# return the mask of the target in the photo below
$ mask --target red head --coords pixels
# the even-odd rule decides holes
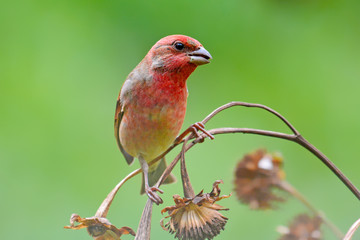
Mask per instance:
[[[202,46],[200,42],[190,37],[182,35],[171,35],[161,39],[152,47],[147,56],[152,64],[151,68],[156,71],[167,72],[186,72],[190,75],[192,71],[194,71],[197,66],[209,63],[212,58],[209,52]]]

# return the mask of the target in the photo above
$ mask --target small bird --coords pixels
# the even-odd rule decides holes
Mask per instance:
[[[212,58],[209,52],[196,40],[190,37],[182,35],[171,35],[161,39],[154,45],[143,59],[128,76],[123,85],[116,103],[115,122],[114,126],[117,143],[128,164],[132,163],[134,158],[138,158],[143,172],[143,188],[142,193],[146,192],[148,196],[154,203],[158,204],[162,203],[162,200],[155,191],[162,192],[159,188],[152,187],[158,180],[166,167],[165,158],[149,167],[147,163],[162,154],[175,140],[182,126],[186,111],[188,92],[186,84],[187,79],[197,66],[209,63]],[[174,176],[169,176],[164,183],[170,183],[174,181]]]

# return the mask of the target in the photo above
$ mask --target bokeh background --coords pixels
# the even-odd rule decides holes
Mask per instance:
[[[360,131],[359,93],[360,89],[360,2],[355,0],[256,0],[138,1],[100,1],[86,0],[40,1],[13,0],[1,3],[0,12],[0,210],[0,239],[90,239],[85,230],[76,231],[63,229],[73,212],[85,217],[93,216],[102,201],[117,182],[140,164],[128,166],[117,148],[113,133],[113,121],[116,98],[124,79],[157,40],[167,35],[179,33],[189,35],[199,40],[213,55],[213,63],[198,68],[188,80],[189,106],[183,129],[193,123],[201,120],[216,107],[234,100],[261,103],[272,107],[288,118],[306,138],[321,150],[359,187],[360,183],[359,139]],[[261,147],[283,153],[288,180],[344,232],[360,215],[359,202],[343,184],[317,159],[298,145],[282,140],[258,136],[236,134],[219,136],[196,147],[187,154],[189,173],[196,192],[201,190],[210,191],[212,183],[218,179],[224,179],[223,194],[232,192],[234,167],[243,154]],[[230,218],[225,230],[217,239],[277,239],[279,235],[275,230],[276,226],[287,224],[293,216],[306,210],[300,203],[290,198],[287,203],[278,205],[278,209],[263,212],[251,210],[237,201],[235,196],[220,203],[232,210],[224,214]],[[141,178],[130,180],[119,192],[107,216],[115,226],[129,226],[136,229],[146,197],[139,195]],[[260,110],[235,108],[222,113],[211,121],[206,127],[249,127],[289,132],[278,119]],[[171,235],[161,229],[158,223],[161,218],[160,209],[173,204],[172,195],[183,193],[180,182],[171,186],[163,186],[165,204],[154,208],[152,239],[172,239]],[[325,240],[336,239],[325,226]],[[176,149],[167,159],[175,157]],[[179,168],[173,172],[179,177]],[[130,235],[122,239],[134,239]]]

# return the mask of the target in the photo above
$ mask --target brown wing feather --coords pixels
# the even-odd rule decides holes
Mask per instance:
[[[129,165],[133,163],[134,157],[129,154],[126,152],[121,144],[120,140],[119,131],[121,121],[124,114],[123,108],[121,103],[120,100],[120,95],[119,97],[116,104],[115,119],[114,125],[115,135],[116,140],[119,148],[124,156],[126,160]]]

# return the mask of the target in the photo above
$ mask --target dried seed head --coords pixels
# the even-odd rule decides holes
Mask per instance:
[[[282,157],[278,154],[270,154],[265,151],[267,150],[260,149],[253,153],[245,155],[236,167],[234,184],[236,193],[239,200],[244,203],[249,204],[252,209],[266,209],[273,208],[273,202],[280,202],[285,201],[285,199],[274,194],[274,189],[281,189],[280,184],[286,176],[282,168]]]
[[[72,214],[70,221],[70,226],[63,227],[67,229],[72,229],[79,230],[77,229],[87,228],[88,233],[96,240],[120,240],[121,235],[126,234],[130,234],[135,236],[135,232],[131,228],[127,227],[123,227],[119,229],[110,223],[106,218],[96,217],[86,218],[82,218],[76,214]],[[77,221],[78,225],[74,225]]]
[[[318,240],[322,239],[322,233],[320,229],[322,222],[321,218],[317,216],[311,218],[306,214],[303,214],[296,216],[292,222],[289,227],[279,227],[278,230],[282,235],[279,239],[280,240]]]
[[[160,223],[164,230],[166,230],[175,235],[175,238],[182,240],[197,240],[212,239],[219,234],[221,230],[223,230],[228,218],[225,217],[218,211],[223,210],[228,210],[217,204],[214,202],[220,201],[222,199],[230,197],[230,195],[219,197],[220,193],[220,189],[217,185],[223,181],[216,181],[213,186],[213,189],[211,193],[205,193],[201,192],[193,198],[182,198],[178,195],[173,196],[176,206],[167,207],[161,211],[162,213],[166,212],[170,215],[162,219]],[[164,225],[164,221],[166,218],[170,218],[169,222]]]

